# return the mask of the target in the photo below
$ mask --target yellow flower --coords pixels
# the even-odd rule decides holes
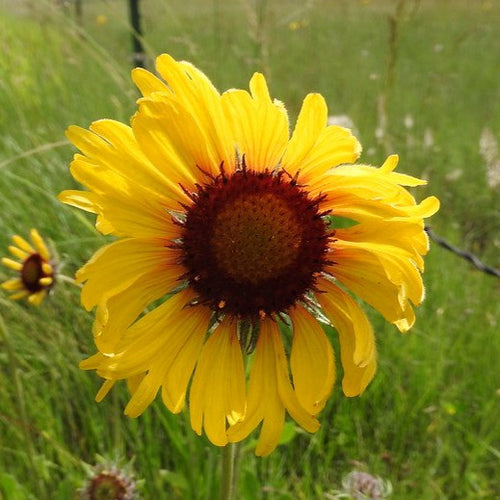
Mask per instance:
[[[376,359],[373,329],[361,308],[346,290],[350,289],[405,332],[415,321],[412,305],[419,304],[425,295],[420,274],[428,244],[422,219],[438,210],[438,200],[431,196],[419,204],[403,186],[420,186],[424,181],[394,172],[398,157],[390,156],[380,168],[353,164],[362,148],[348,129],[327,125],[327,107],[321,94],[307,95],[291,137],[285,105],[271,98],[263,75],[255,73],[250,82],[250,91],[230,90],[221,95],[202,72],[190,64],[162,54],[156,61],[162,80],[143,69],[134,69],[133,78],[143,95],[130,126],[110,120],[95,121],[88,130],[71,126],[66,135],[84,153],[75,155],[70,172],[90,191],[65,191],[59,196],[63,202],[97,214],[96,228],[103,233],[115,235],[120,239],[100,249],[77,274],[77,281],[83,283],[82,304],[89,310],[96,308],[94,335],[98,352],[80,364],[83,369],[94,369],[106,381],[96,397],[101,400],[117,380],[127,380],[132,396],[124,412],[133,418],[143,412],[161,390],[162,402],[175,414],[183,408],[189,386],[189,408],[192,428],[218,445],[243,439],[262,422],[256,454],[268,455],[279,442],[286,413],[309,432],[319,429],[318,415],[329,397],[335,378],[334,351],[317,318],[333,324],[340,338],[344,393],[349,397],[361,394],[375,374]],[[251,352],[248,388],[242,352]],[[349,228],[335,228],[338,217],[354,222]]]
[[[296,31],[308,25],[308,23],[306,20],[302,20],[300,21],[291,21],[288,25],[289,30],[294,31]]]
[[[0,285],[4,289],[13,292],[9,297],[10,299],[17,300],[26,298],[32,305],[39,305],[53,286],[55,282],[55,265],[51,255],[46,245],[36,229],[32,229],[30,234],[33,245],[23,238],[17,235],[12,238],[14,245],[9,246],[9,252],[19,260],[15,260],[6,257],[2,258],[2,263],[6,266],[18,273],[18,277],[9,279]]]
[[[102,14],[100,14],[96,16],[96,23],[100,26],[107,24],[108,20],[107,16]]]

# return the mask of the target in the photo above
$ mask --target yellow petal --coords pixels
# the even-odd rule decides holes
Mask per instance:
[[[136,68],[132,70],[132,78],[134,82],[141,92],[145,97],[149,96],[153,93],[158,92],[163,92],[168,93],[170,92],[167,86],[157,77],[150,72],[142,68]]]
[[[144,373],[140,373],[136,375],[131,376],[126,379],[127,387],[129,391],[132,395],[135,393],[143,379],[146,375],[147,374],[145,371]]]
[[[201,169],[215,176],[220,173],[219,169],[222,163],[227,173],[233,171],[235,161],[234,138],[224,117],[219,94],[210,81],[202,72],[189,63],[176,61],[168,55],[164,54],[157,58],[156,64],[159,72],[168,84],[168,92],[154,93],[139,101],[139,111],[133,122],[134,131],[146,153],[156,165],[169,168],[169,176],[179,182],[186,188],[191,189],[194,179],[202,180]]]
[[[96,370],[110,357],[106,356],[105,357],[102,353],[98,352],[87,358],[79,362],[79,368],[83,370]]]
[[[178,413],[183,409],[185,402],[188,384],[204,343],[210,314],[207,309],[202,312],[206,315],[197,327],[189,331],[183,328],[182,333],[178,335],[183,339],[183,343],[170,363],[170,367],[165,376],[162,389],[162,399],[167,408],[174,413]]]
[[[423,289],[420,276],[413,263],[389,256],[377,255],[365,250],[361,247],[348,246],[339,240],[334,243],[335,248],[332,257],[334,264],[326,268],[326,270],[360,297],[375,308],[389,321],[393,323],[402,331],[406,331],[413,325],[415,318],[413,310],[408,300],[409,296],[423,298]],[[410,278],[404,277],[407,272]],[[407,284],[406,279],[411,279]],[[414,272],[410,271],[413,266]]]
[[[42,302],[45,297],[47,293],[45,289],[35,293],[28,296],[28,302],[32,304],[33,305],[38,306]]]
[[[20,300],[25,298],[29,296],[30,294],[30,292],[26,290],[24,290],[13,294],[9,296],[9,299],[14,300]]]
[[[52,265],[47,262],[43,262],[42,265],[42,270],[45,275],[51,275],[54,271]]]
[[[338,126],[327,126],[327,106],[321,94],[309,94],[304,101],[293,133],[282,161],[283,168],[292,176],[299,173],[299,183],[306,184],[310,187],[318,183],[326,171],[343,163],[352,163],[360,156],[361,147],[358,141],[349,130]]]
[[[271,320],[264,320],[261,325],[253,361],[251,368],[247,407],[244,419],[228,429],[228,436],[230,441],[235,442],[242,440],[262,422],[262,427],[256,450],[256,455],[265,456],[272,452],[278,444],[281,437],[286,409],[296,422],[309,432],[315,432],[319,427],[319,422],[301,406],[291,385],[289,377],[286,356],[276,323]]]
[[[95,398],[96,402],[101,402],[104,398],[109,392],[115,383],[115,381],[113,380],[106,380],[101,387],[97,394]]]
[[[188,384],[205,338],[211,314],[209,309],[201,306],[193,307],[185,306],[194,296],[191,290],[185,289],[143,317],[129,328],[117,344],[115,355],[102,357],[94,362],[100,375],[111,379],[124,378],[128,380],[146,373],[132,393],[132,397],[126,409],[127,415],[136,416],[143,412],[154,398],[162,385],[163,401],[171,411],[179,412],[182,407]],[[165,398],[165,390],[169,397]]]
[[[203,349],[194,374],[189,398],[190,404],[191,426],[200,435],[203,427],[208,438],[215,445],[222,446],[228,443],[226,431],[229,416],[233,418],[234,414],[243,415],[245,408],[245,376],[241,348],[236,332],[236,322],[226,318],[210,336]]]
[[[99,212],[98,206],[99,206],[98,199],[99,201],[99,196],[94,193],[89,192],[85,192],[74,190],[65,190],[58,195],[58,199],[62,202],[69,205],[83,210],[88,212],[95,213]]]
[[[380,255],[394,256],[413,261],[422,272],[424,267],[422,256],[428,252],[429,246],[428,238],[424,228],[423,221],[419,219],[415,220],[408,219],[404,220],[391,219],[391,220],[378,219],[367,223],[361,223],[347,229],[337,229],[335,233],[336,240],[342,240],[339,245],[343,248],[350,247],[359,247]]]
[[[10,291],[14,291],[23,289],[24,286],[22,281],[18,278],[13,278],[3,282],[0,286],[4,289]]]
[[[373,255],[383,269],[389,281],[400,288],[400,300],[403,301],[411,300],[413,304],[418,305],[421,303],[424,297],[424,289],[421,275],[417,267],[419,256],[417,252],[412,249],[403,248],[399,247],[395,244],[390,244],[390,238],[388,235],[387,240],[389,244],[382,243],[378,241],[371,241],[368,239],[364,241],[355,241],[337,240],[334,246],[341,251],[344,249],[348,252],[351,250],[355,252],[358,251]],[[402,233],[401,240],[403,241],[404,237],[404,233]],[[423,261],[419,264],[423,267]]]
[[[440,207],[440,202],[435,196],[431,196],[426,198],[418,205],[409,209],[408,212],[410,216],[415,217],[427,218],[433,215],[438,211]]]
[[[250,379],[247,410],[244,419],[230,428],[228,434],[230,441],[235,442],[240,441],[246,437],[263,421],[263,424],[256,451],[257,455],[268,455],[277,445],[282,433],[285,415],[285,408],[279,394],[278,385],[277,367],[272,336],[274,334],[265,322],[262,326],[259,336],[250,373]]]
[[[169,210],[180,208],[175,198],[165,196],[165,194],[155,194],[142,187],[141,184],[124,178],[110,169],[101,167],[81,155],[76,155],[71,165],[71,172],[76,179],[94,192],[92,198],[82,193],[80,198],[75,198],[74,192],[63,192],[62,200],[77,206],[83,205],[84,209],[97,212],[103,218],[99,222],[105,222],[113,227],[113,232],[118,236],[149,237],[161,237],[172,232],[173,226]],[[187,201],[184,194],[182,200]]]
[[[185,394],[187,386],[204,340],[210,319],[211,313],[210,309],[201,306],[193,307],[185,306],[194,298],[194,294],[190,289],[180,292],[130,326],[116,344],[115,354],[105,355],[99,352],[79,364],[82,369],[96,369],[99,375],[109,380],[126,379],[131,390],[132,396],[125,410],[127,415],[135,417],[142,413],[153,400],[162,384],[176,382],[180,385],[175,388],[176,404],[183,406],[179,394]],[[169,374],[172,370],[176,372],[170,381]],[[182,369],[182,374],[176,373]]]
[[[103,300],[98,304],[93,328],[94,338],[97,348],[103,352],[114,352],[121,335],[130,326],[149,304],[165,296],[175,287],[179,285],[179,277],[183,272],[182,267],[170,263],[163,272],[153,271],[139,276],[128,288],[117,294]]]
[[[23,238],[15,234],[12,238],[13,242],[21,249],[30,254],[36,253],[34,248]]]
[[[106,119],[93,122],[88,130],[75,126],[70,126],[66,132],[68,139],[85,155],[95,168],[103,173],[107,171],[109,175],[113,174],[117,178],[121,179],[121,183],[133,186],[136,190],[137,197],[141,192],[155,193],[157,197],[165,197],[165,193],[174,198],[181,193],[180,188],[152,164],[148,160],[141,149],[133,133],[132,128],[120,122]]]
[[[301,306],[297,305],[288,312],[293,324],[293,340],[290,361],[294,388],[300,403],[310,414],[315,415],[322,410],[331,392],[335,379],[335,371],[333,349],[323,330],[316,319]]]
[[[93,256],[76,274],[77,283],[85,282],[81,296],[82,304],[89,310],[103,301],[127,289],[143,275],[155,272],[168,275],[171,279],[175,279],[175,275],[178,271],[178,266],[173,262],[177,257],[177,253],[171,249],[165,247],[165,242],[161,240],[145,239],[123,239],[100,248]]]
[[[149,370],[158,363],[163,365],[166,374],[172,361],[182,348],[188,336],[194,333],[205,335],[209,319],[205,307],[192,308],[185,305],[194,298],[194,294],[189,288],[174,295],[142,317],[122,333],[111,356],[105,356],[97,370],[107,378],[127,378]],[[178,333],[183,331],[183,327],[186,333]]]
[[[323,97],[319,94],[308,94],[304,100],[298,117],[297,122],[283,159],[283,168],[289,172],[292,176],[300,169],[302,164],[313,149],[320,135],[327,126],[327,116],[328,112],[326,103]]]
[[[44,287],[45,287],[49,286],[53,284],[53,278],[49,276],[50,277],[44,277],[39,279],[39,284]]]
[[[46,261],[50,260],[50,254],[48,249],[44,241],[36,229],[31,229],[30,234],[32,240],[35,245],[36,248],[41,257]]]
[[[93,192],[90,196],[83,193],[77,195],[74,191],[64,192],[61,196],[62,200],[68,203],[99,214],[98,221],[98,229],[105,234],[112,232],[118,236],[152,237],[161,236],[163,228],[172,224],[168,210],[179,208],[179,202],[189,202],[188,198],[180,186],[161,171],[154,167],[140,147],[130,127],[110,120],[100,120],[92,124],[90,131],[77,127],[70,127],[67,132],[68,137],[85,155],[77,154],[71,164],[71,172],[76,179]]]
[[[390,173],[389,180],[390,178],[391,182],[406,186],[418,186],[427,184],[427,181],[411,176],[404,174],[397,173],[393,173],[393,171],[396,167],[398,165],[399,159],[398,155],[394,154],[387,158],[379,169],[381,173]]]
[[[1,261],[6,266],[14,270],[15,271],[21,271],[23,267],[23,265],[19,262],[13,260],[9,258],[3,257]]]
[[[191,191],[195,190],[195,184],[203,181],[204,177],[197,165],[209,171],[210,165],[206,166],[202,163],[198,163],[196,157],[201,154],[200,149],[204,145],[200,142],[202,135],[202,130],[186,110],[173,103],[161,101],[153,101],[145,100],[140,103],[139,111],[135,116],[132,124],[135,135],[145,153],[153,164],[163,167],[165,174],[176,183]]]
[[[362,393],[374,376],[376,368],[376,358],[375,341],[372,327],[364,312],[352,298],[331,282],[322,279],[317,282],[317,287],[323,293],[317,293],[316,297],[326,315],[336,329],[340,339],[341,355],[341,360],[344,372],[342,384],[345,396],[356,396]]]
[[[156,364],[153,369],[149,370],[133,393],[133,394],[124,411],[125,415],[133,418],[137,417],[144,412],[147,407],[153,402],[159,390],[163,376],[163,369]]]
[[[263,74],[255,73],[250,82],[251,96],[247,91],[237,90],[229,90],[221,96],[226,115],[234,131],[236,144],[240,157],[244,157],[246,165],[251,169],[256,171],[273,170],[277,167],[283,155],[288,139],[288,117],[285,109],[282,104],[271,100]]]
[[[26,260],[29,256],[30,254],[21,249],[16,246],[11,245],[7,248],[11,254],[16,257],[22,261]]]
[[[376,218],[421,218],[428,217],[437,211],[440,205],[436,198],[430,197],[417,205],[415,199],[404,186],[417,186],[425,183],[416,178],[392,172],[396,161],[395,156],[389,158],[383,166],[379,168],[363,165],[342,165],[332,170],[322,179],[320,185],[322,194],[327,198],[321,204],[323,210],[333,210],[336,215],[348,217],[361,222],[367,217]]]
[[[265,418],[263,421],[258,441],[255,452],[256,456],[268,456],[276,447],[278,445],[282,435],[285,419],[285,413],[283,403],[277,400],[274,405],[272,405],[270,409],[274,406],[275,408],[272,412],[272,417]]]

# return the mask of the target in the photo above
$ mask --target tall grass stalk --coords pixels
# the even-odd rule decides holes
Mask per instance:
[[[26,408],[25,397],[21,379],[19,375],[21,369],[18,362],[16,353],[12,345],[10,338],[9,331],[1,314],[0,315],[0,337],[4,346],[7,355],[11,381],[14,389],[14,393],[15,405],[19,419],[19,423],[24,439],[24,445],[29,468],[26,472],[33,474],[35,491],[40,498],[46,498],[46,492],[44,479],[39,475],[39,468],[37,464],[37,453],[34,446],[35,438],[31,431],[32,427]]]

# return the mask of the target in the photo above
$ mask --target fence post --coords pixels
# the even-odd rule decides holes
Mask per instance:
[[[134,67],[145,67],[145,55],[142,43],[142,36],[141,19],[139,7],[139,0],[129,0],[129,4],[130,22],[132,30],[132,41],[133,47],[132,62]]]

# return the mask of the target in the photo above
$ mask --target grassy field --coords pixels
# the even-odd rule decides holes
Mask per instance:
[[[245,87],[255,69],[267,73],[272,94],[286,103],[293,121],[305,94],[315,90],[325,95],[331,114],[347,114],[352,118],[364,147],[362,161],[380,165],[387,153],[398,152],[402,171],[429,179],[429,185],[415,194],[420,198],[433,193],[442,200],[442,210],[430,221],[435,232],[498,268],[500,264],[500,186],[491,181],[495,164],[500,168],[499,149],[491,139],[489,158],[480,147],[481,136],[500,139],[500,82],[498,76],[500,3],[493,1],[430,0],[397,2],[388,0],[180,1],[143,0],[144,41],[150,61],[162,51],[193,62],[206,72],[219,89]],[[321,416],[322,429],[312,437],[288,425],[282,446],[264,460],[252,456],[253,440],[244,443],[238,499],[331,499],[343,476],[358,467],[392,482],[394,500],[500,499],[500,373],[500,281],[479,271],[455,255],[433,244],[424,274],[428,294],[412,332],[403,336],[370,310],[377,334],[380,365],[377,377],[361,398],[346,399],[338,386]],[[80,307],[78,289],[61,282],[52,297],[36,310],[0,295],[0,498],[7,500],[72,499],[98,457],[132,463],[137,477],[143,480],[142,495],[149,500],[217,498],[219,451],[190,430],[186,416],[171,416],[158,401],[136,421],[121,415],[128,396],[123,386],[99,405],[93,400],[100,383],[96,375],[78,370],[78,362],[92,351],[91,316]],[[55,198],[60,191],[75,186],[67,167],[74,151],[63,136],[70,123],[85,126],[103,116],[127,122],[135,107],[136,91],[130,79],[130,36],[125,1],[84,0],[82,20],[75,19],[74,6],[54,7],[54,3],[0,0],[0,250],[3,256],[13,234],[26,234],[35,226],[56,247],[64,274],[70,276],[106,240],[93,229],[93,219],[61,205]],[[0,280],[8,278],[8,270],[0,269]]]

